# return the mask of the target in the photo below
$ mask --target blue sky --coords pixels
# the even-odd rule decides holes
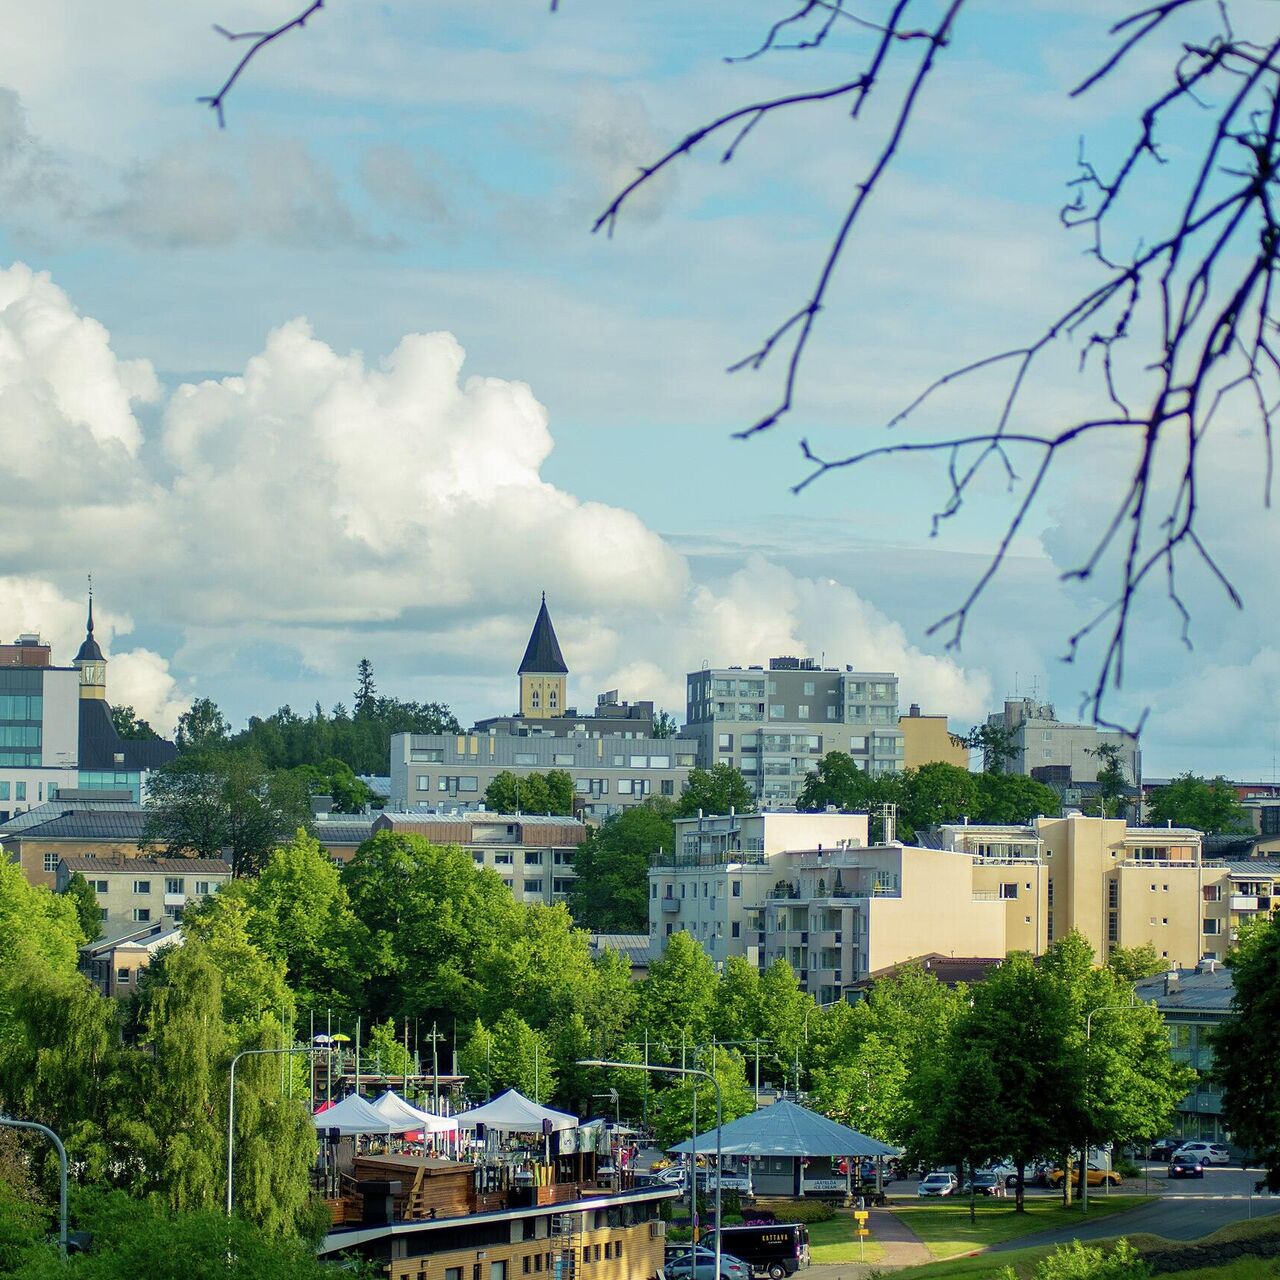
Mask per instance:
[[[0,431],[24,457],[11,531],[0,536],[0,605],[12,621],[72,641],[85,572],[93,570],[112,635],[115,688],[165,721],[194,693],[212,695],[233,718],[349,697],[356,660],[368,654],[386,691],[450,700],[464,717],[510,709],[516,664],[541,590],[547,589],[581,701],[610,686],[678,708],[684,671],[702,662],[753,662],[792,648],[902,673],[904,696],[966,724],[1007,693],[1035,688],[1073,715],[1090,671],[1060,664],[1065,638],[1104,597],[1059,584],[1095,527],[1127,461],[1114,449],[1066,464],[955,654],[926,628],[958,602],[1008,515],[1011,497],[993,476],[939,538],[928,537],[944,478],[930,463],[895,464],[831,477],[797,499],[801,436],[832,452],[864,447],[895,410],[938,373],[1019,340],[1097,274],[1057,219],[1081,134],[1099,156],[1115,154],[1158,55],[1081,101],[1066,91],[1106,50],[1111,3],[976,4],[967,10],[899,158],[838,275],[790,421],[748,444],[729,437],[773,403],[781,368],[727,377],[724,372],[800,302],[883,116],[851,126],[842,108],[814,108],[759,129],[729,167],[698,154],[641,197],[610,239],[589,234],[592,219],[633,170],[711,114],[753,98],[848,76],[859,40],[733,64],[786,5],[563,4],[330,4],[310,25],[267,50],[231,96],[224,132],[193,101],[217,85],[235,53],[209,27],[259,28],[290,14],[282,0],[176,6],[137,0],[108,12],[55,0],[17,16],[0,58],[0,266]],[[1222,499],[1206,525],[1250,605],[1237,616],[1206,579],[1188,578],[1197,649],[1184,651],[1158,598],[1142,611],[1118,717],[1149,707],[1148,773],[1190,768],[1271,777],[1280,662],[1270,624],[1277,527],[1257,501],[1258,452],[1244,422],[1225,421],[1207,489]],[[1026,406],[1028,424],[1079,411],[1091,395],[1067,354],[1049,361]],[[965,384],[920,419],[924,433],[989,420],[995,381]],[[1160,214],[1176,173],[1155,173],[1116,229],[1130,238]],[[1170,133],[1171,172],[1193,152],[1198,123],[1188,118]]]

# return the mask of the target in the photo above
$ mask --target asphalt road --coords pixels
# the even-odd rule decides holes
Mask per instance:
[[[1148,1233],[1175,1240],[1195,1240],[1238,1220],[1280,1213],[1280,1197],[1250,1194],[1263,1171],[1221,1167],[1207,1169],[1204,1179],[1168,1179],[1165,1165],[1153,1164],[1147,1167],[1147,1187],[1161,1199],[1130,1212],[1077,1222],[1068,1228],[1026,1236],[993,1247],[993,1251],[1112,1237],[1121,1234]],[[1135,1179],[1127,1181],[1125,1189],[1140,1194],[1144,1189],[1144,1180]],[[1091,1189],[1091,1201],[1105,1195],[1105,1191]]]

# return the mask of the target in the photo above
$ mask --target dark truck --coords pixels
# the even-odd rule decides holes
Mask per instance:
[[[727,1226],[719,1232],[722,1252],[732,1254],[749,1264],[754,1275],[766,1275],[775,1280],[794,1274],[800,1268],[809,1264],[809,1237],[806,1225],[794,1223],[764,1223],[755,1225]],[[709,1233],[702,1242],[714,1247],[713,1233]]]

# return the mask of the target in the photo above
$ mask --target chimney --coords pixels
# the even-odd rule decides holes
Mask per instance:
[[[1177,968],[1172,968],[1165,974],[1164,985],[1164,995],[1170,995],[1180,992],[1180,976]]]
[[[920,717],[921,713],[919,704],[911,703],[909,709],[909,717],[914,718]]]

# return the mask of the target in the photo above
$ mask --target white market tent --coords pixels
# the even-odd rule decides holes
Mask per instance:
[[[432,1133],[456,1132],[458,1125],[456,1117],[443,1117],[417,1108],[392,1090],[388,1090],[372,1103],[372,1108],[384,1120],[384,1131],[403,1132],[421,1130]]]
[[[394,1127],[368,1102],[356,1094],[351,1094],[340,1102],[316,1113],[312,1118],[318,1130],[337,1128],[342,1136],[385,1134],[395,1131]]]
[[[474,1129],[480,1124],[490,1131],[526,1133],[538,1133],[542,1131],[544,1121],[550,1122],[551,1130],[558,1131],[576,1128],[580,1122],[576,1116],[540,1105],[525,1097],[513,1088],[479,1107],[460,1113],[452,1118],[461,1129]]]

